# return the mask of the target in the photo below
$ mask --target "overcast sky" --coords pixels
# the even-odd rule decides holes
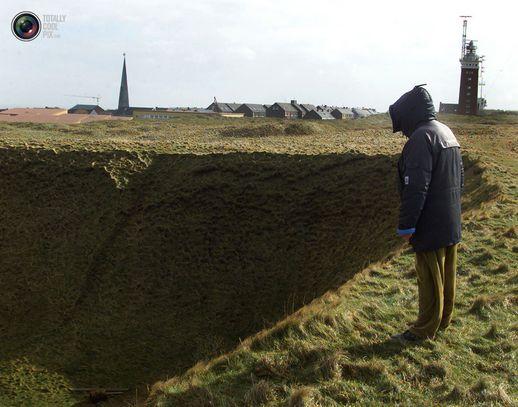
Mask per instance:
[[[457,103],[460,74],[461,15],[472,15],[467,36],[478,40],[479,54],[486,56],[485,93],[489,108],[518,109],[518,28],[515,21],[518,7],[515,1],[439,0],[432,2],[405,1],[353,2],[341,0],[149,0],[143,1],[117,0],[93,0],[82,2],[66,0],[2,0],[0,12],[0,107],[69,106],[92,101],[64,95],[100,95],[103,108],[115,108],[118,101],[123,52],[127,53],[130,106],[207,106],[215,95],[219,101],[269,103],[294,99],[307,103],[353,106],[371,106],[385,112],[389,104],[415,84],[427,83],[437,108],[440,101]],[[65,14],[67,20],[59,25],[60,39],[39,38],[27,43],[16,40],[9,29],[14,15],[27,9],[38,14]]]

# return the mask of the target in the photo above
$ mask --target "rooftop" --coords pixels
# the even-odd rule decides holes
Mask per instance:
[[[297,112],[300,110],[298,109],[290,103],[281,103],[277,102],[274,104],[276,104],[282,108],[283,110],[293,112]]]
[[[264,112],[266,109],[265,105],[259,104],[245,103],[240,106],[246,106],[251,110],[257,112]]]
[[[99,105],[81,104],[77,104],[70,109],[79,109],[92,110],[96,108],[100,108],[102,109]]]
[[[115,117],[108,115],[71,114],[67,114],[67,109],[53,108],[16,108],[12,109],[8,109],[0,112],[0,122],[21,122],[44,123],[52,123],[75,124],[93,121],[108,120],[127,120],[132,118]]]

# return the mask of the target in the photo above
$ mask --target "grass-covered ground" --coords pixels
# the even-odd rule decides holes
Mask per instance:
[[[387,117],[379,116],[366,120],[326,123],[287,123],[273,120],[179,119],[171,123],[108,122],[69,126],[33,124],[0,124],[0,270],[3,291],[0,306],[0,405],[71,405],[85,398],[83,394],[69,392],[72,387],[129,388],[124,397],[108,401],[111,406],[135,402],[177,406],[315,406],[396,403],[405,405],[490,404],[515,405],[518,395],[516,379],[517,251],[516,177],[518,172],[516,118],[508,115],[477,118],[445,117],[462,143],[467,171],[465,198],[464,239],[460,250],[457,311],[453,325],[435,340],[408,347],[387,341],[391,334],[402,331],[416,315],[416,288],[412,254],[393,234],[398,211],[394,163],[406,139],[391,133]]]

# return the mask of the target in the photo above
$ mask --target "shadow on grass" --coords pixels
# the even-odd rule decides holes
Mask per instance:
[[[396,340],[389,339],[380,342],[353,346],[346,348],[347,353],[356,358],[372,357],[374,356],[382,358],[387,358],[401,353],[406,349],[414,347],[424,346],[423,343],[406,343]]]

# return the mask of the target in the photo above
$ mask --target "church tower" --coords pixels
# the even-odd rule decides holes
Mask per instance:
[[[128,89],[126,69],[126,65],[125,54],[123,54],[124,57],[122,74],[118,105],[117,114],[125,114],[129,107],[129,100]]]

